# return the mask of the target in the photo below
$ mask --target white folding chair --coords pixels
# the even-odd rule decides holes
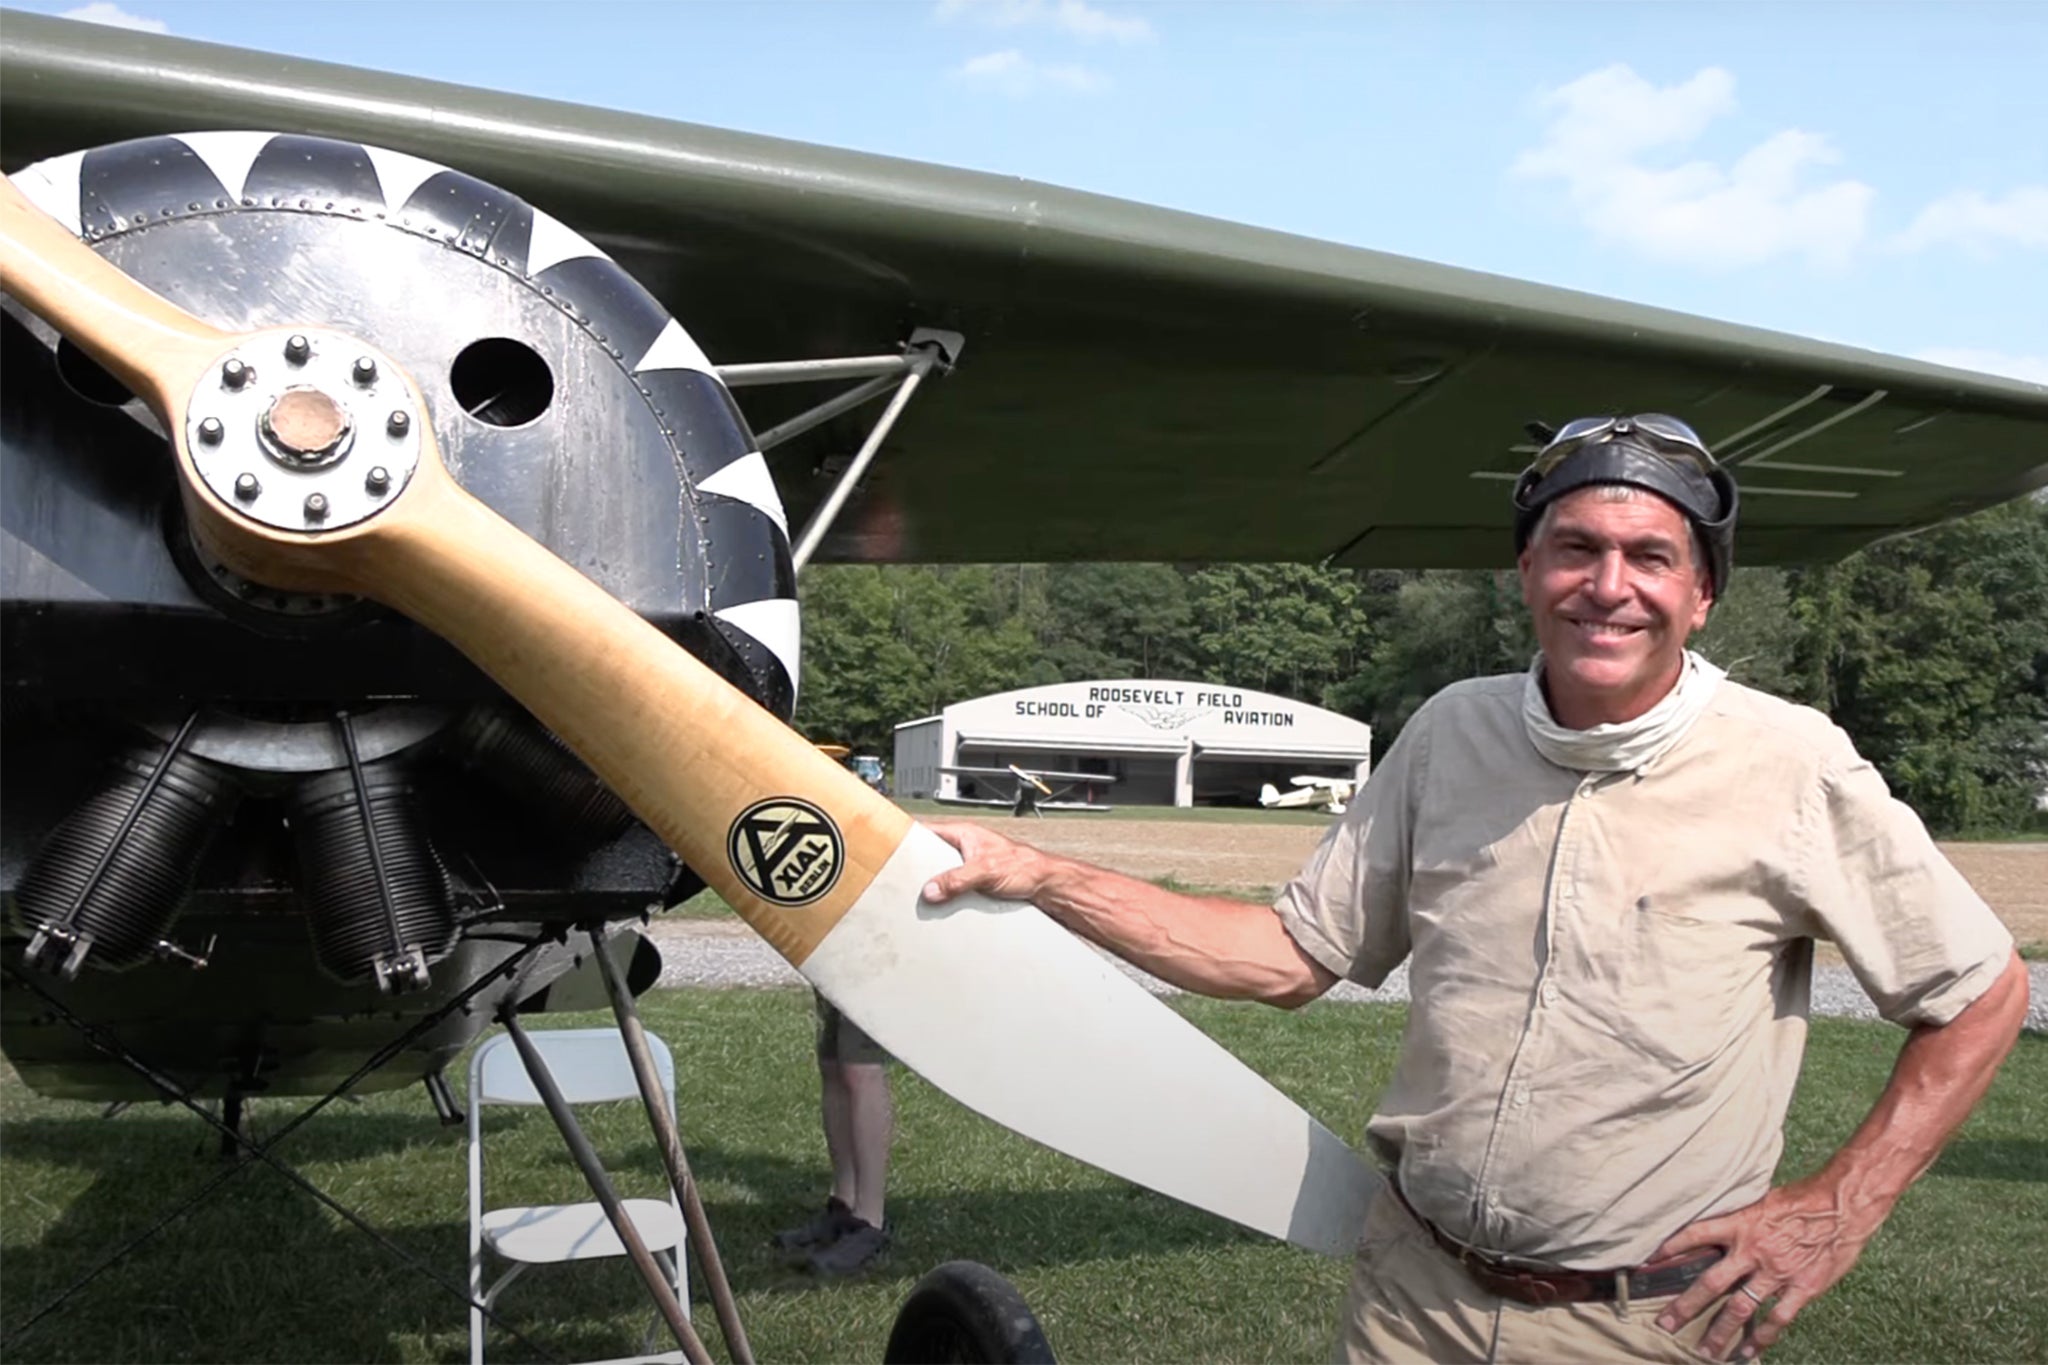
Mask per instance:
[[[508,1286],[532,1265],[626,1256],[626,1250],[598,1202],[485,1208],[482,1110],[487,1106],[541,1106],[541,1099],[509,1034],[498,1034],[475,1049],[469,1072],[468,1137],[470,1288],[472,1299],[492,1308]],[[572,1105],[640,1098],[626,1046],[617,1028],[527,1032],[567,1102]],[[688,1307],[683,1252],[685,1225],[673,1190],[667,1199],[624,1199],[624,1209],[648,1248],[670,1275],[679,1302]],[[671,1115],[674,1111],[674,1070],[670,1051],[661,1039],[648,1033],[647,1040]],[[470,1312],[471,1363],[484,1365],[485,1313],[473,1303]],[[487,1251],[511,1264],[486,1290],[484,1282]],[[627,1357],[633,1361],[682,1362],[681,1351]]]

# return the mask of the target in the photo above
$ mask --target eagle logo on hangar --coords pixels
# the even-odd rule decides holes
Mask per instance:
[[[1157,730],[1180,730],[1197,718],[1209,713],[1214,707],[1166,707],[1125,703],[1121,708],[1146,725]]]

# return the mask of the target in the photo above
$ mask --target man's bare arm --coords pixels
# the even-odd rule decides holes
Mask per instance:
[[[1707,1245],[1725,1247],[1725,1256],[1658,1318],[1667,1331],[1688,1322],[1722,1294],[1731,1296],[1701,1344],[1703,1353],[1719,1359],[1751,1329],[1740,1355],[1747,1359],[1773,1344],[1801,1309],[1844,1277],[1906,1189],[1933,1164],[1944,1144],[1982,1098],[2016,1039],[2027,1010],[2029,981],[2024,964],[2015,953],[1995,983],[1946,1025],[1916,1028],[1902,1049],[1891,1077],[1871,1113],[1819,1173],[1773,1190],[1754,1205],[1692,1224],[1663,1243],[1659,1257]],[[1759,1301],[1776,1299],[1769,1312],[1758,1313]]]
[[[1031,902],[1073,931],[1173,985],[1201,994],[1232,999],[1251,999],[1292,1009],[1324,994],[1339,978],[1302,951],[1270,908],[1232,900],[1179,894],[1127,876],[1017,843],[973,823],[932,823],[932,830],[963,853],[964,865],[933,879],[924,895],[937,904],[970,890],[999,899]]]

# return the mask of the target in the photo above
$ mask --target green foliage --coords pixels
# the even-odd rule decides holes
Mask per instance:
[[[953,700],[1022,685],[1038,643],[1006,580],[1010,573],[985,566],[933,567],[822,566],[807,571],[799,588],[806,629],[800,721],[812,738],[887,753],[895,724],[937,712]]]
[[[1794,654],[1798,638],[1786,571],[1774,568],[1737,568],[1725,597],[1714,606],[1706,626],[1693,638],[1692,647],[1725,670],[1738,682],[1781,696],[1796,696]]]
[[[1052,675],[1037,680],[1047,682],[1096,678],[1176,676],[1193,666],[1192,617],[1188,580],[1181,572],[1163,564],[1078,564],[1036,568],[1045,583],[1046,614],[1036,625],[1044,661]]]
[[[1793,682],[1801,699],[1821,707],[1846,729],[1899,795],[1939,831],[2011,830],[2025,826],[2048,777],[2048,504],[2026,500],[1872,548],[1839,563],[1792,576],[1791,600],[1796,626]]]
[[[1193,571],[1188,579],[1196,626],[1196,654],[1207,680],[1231,683],[1312,701],[1357,670],[1363,660],[1369,635],[1365,613],[1360,610],[1361,586],[1356,573],[1294,564],[1225,564]]]
[[[1174,677],[1250,687],[1329,707],[1369,722],[1381,753],[1426,698],[1457,679],[1524,669],[1536,648],[1514,573],[1478,571],[1366,572],[1298,564],[1073,564],[942,567],[812,566],[802,580],[806,636],[801,722],[811,736],[888,754],[893,726],[984,693],[1085,678]],[[1742,682],[1828,710],[1904,799],[1939,831],[1984,834],[2025,830],[2035,821],[2034,800],[2048,782],[2048,503],[2027,500],[1868,550],[1837,565],[1802,571],[1742,567],[1694,645]]]
[[[1374,576],[1381,626],[1362,672],[1331,689],[1324,704],[1365,720],[1373,727],[1374,750],[1382,754],[1421,704],[1443,687],[1461,679],[1526,669],[1536,646],[1512,573],[1438,571]]]

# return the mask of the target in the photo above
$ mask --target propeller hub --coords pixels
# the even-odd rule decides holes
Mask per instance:
[[[366,346],[361,339],[337,330],[306,328],[285,338],[260,333],[240,339],[196,388],[187,411],[186,450],[199,477],[225,507],[254,522],[278,530],[315,534],[346,528],[372,517],[402,494],[419,462],[425,413],[396,362]]]
[[[293,387],[278,395],[260,417],[259,430],[271,454],[286,466],[306,469],[323,467],[344,457],[354,430],[348,411],[328,394],[310,387]]]

